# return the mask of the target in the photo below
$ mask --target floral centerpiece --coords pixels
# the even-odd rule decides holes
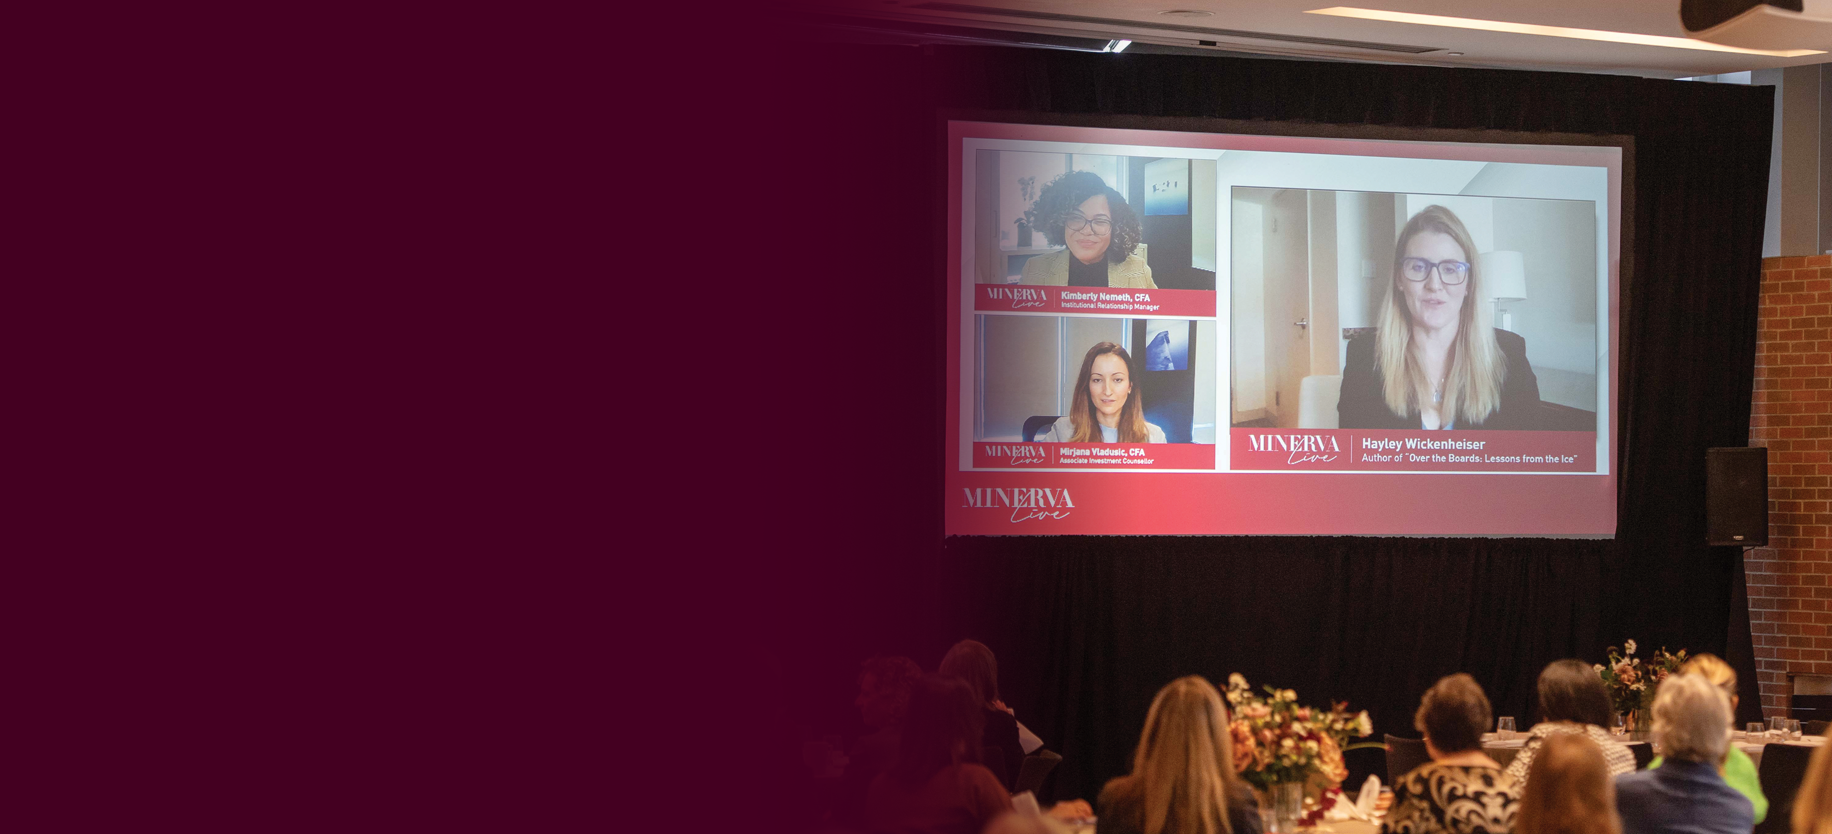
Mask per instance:
[[[1595,666],[1608,691],[1612,706],[1617,714],[1645,716],[1649,714],[1656,689],[1668,676],[1675,674],[1689,658],[1686,649],[1671,654],[1664,647],[1646,658],[1635,658],[1638,647],[1634,639],[1628,639],[1620,650],[1614,646],[1606,647],[1608,663]],[[1646,729],[1637,725],[1636,730]]]
[[[1233,674],[1229,676],[1226,697],[1233,712],[1230,728],[1235,768],[1244,780],[1264,793],[1278,786],[1295,786],[1316,801],[1316,807],[1306,819],[1317,817],[1340,796],[1339,784],[1348,776],[1342,753],[1366,745],[1350,745],[1348,739],[1370,735],[1373,727],[1366,711],[1350,713],[1346,702],[1334,703],[1326,710],[1299,705],[1295,691],[1266,686],[1263,695],[1254,693],[1243,675]]]

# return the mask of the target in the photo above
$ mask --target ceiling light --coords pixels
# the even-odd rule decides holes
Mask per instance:
[[[1104,52],[1119,53],[1123,51],[1132,44],[1132,40],[1119,39],[1121,40],[1110,40],[1102,50]]]
[[[1789,58],[1825,54],[1819,50],[1765,50],[1741,48],[1685,38],[1520,23],[1346,7],[1332,7],[1310,10],[1306,13],[1432,26],[1558,37],[1631,44]]]

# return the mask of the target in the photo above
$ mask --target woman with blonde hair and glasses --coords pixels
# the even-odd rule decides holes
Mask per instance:
[[[1131,774],[1108,782],[1099,797],[1099,826],[1101,834],[1260,834],[1262,827],[1254,794],[1237,776],[1234,765],[1228,712],[1216,687],[1200,676],[1185,676],[1164,687],[1152,702],[1133,761]]]
[[[1348,346],[1338,405],[1340,428],[1529,430],[1539,428],[1539,392],[1522,336],[1493,328],[1475,244],[1461,220],[1447,208],[1433,204],[1410,218],[1397,239],[1392,277],[1386,282],[1375,334],[1354,338]]]

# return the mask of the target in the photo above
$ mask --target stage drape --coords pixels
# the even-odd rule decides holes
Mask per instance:
[[[1153,692],[1179,674],[1202,674],[1220,683],[1231,672],[1298,691],[1309,702],[1340,698],[1373,711],[1377,732],[1409,735],[1418,695],[1440,675],[1466,670],[1485,686],[1499,714],[1531,723],[1533,682],[1545,662],[1568,656],[1601,661],[1603,647],[1631,636],[1645,646],[1725,653],[1738,551],[1704,547],[1704,449],[1744,445],[1747,439],[1772,109],[1771,89],[1614,76],[987,48],[815,47],[786,60],[792,129],[805,145],[782,170],[813,173],[818,194],[805,200],[843,244],[818,276],[845,297],[816,302],[822,314],[869,326],[854,350],[821,357],[839,384],[824,390],[867,444],[844,468],[854,485],[827,498],[838,511],[803,521],[799,559],[826,614],[804,617],[802,669],[841,690],[866,654],[907,653],[932,670],[949,641],[976,636],[999,654],[1005,701],[1063,757],[1054,794],[1092,798],[1106,779],[1123,773]],[[943,180],[937,110],[958,108],[1053,114],[1240,119],[1317,124],[1614,134],[1633,136],[1632,249],[1623,253],[1619,530],[1614,540],[1366,538],[941,538],[942,388]],[[1419,477],[1417,500],[1453,515],[1458,499]],[[869,211],[834,211],[854,199]]]

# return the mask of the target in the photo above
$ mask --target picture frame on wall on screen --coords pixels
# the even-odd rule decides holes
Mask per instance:
[[[949,264],[947,526],[949,534],[1248,534],[1609,536],[1615,527],[1616,346],[1624,247],[1627,138],[1483,132],[1480,143],[1456,132],[1371,129],[1320,137],[1295,126],[1181,120],[1037,124],[983,117],[947,119]],[[1448,514],[1406,498],[1421,490],[1458,496],[1459,510]]]

